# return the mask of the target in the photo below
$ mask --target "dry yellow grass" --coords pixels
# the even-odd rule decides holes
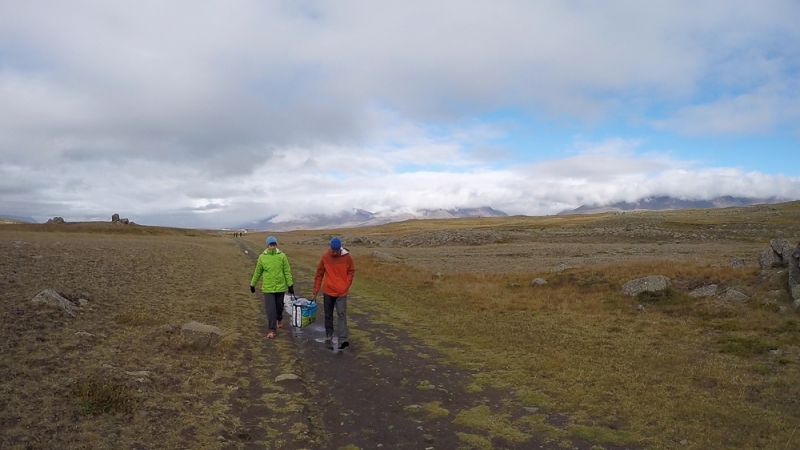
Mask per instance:
[[[307,430],[292,429],[302,399],[272,382],[277,375],[294,367],[293,350],[279,341],[265,354],[258,298],[247,291],[252,265],[232,241],[197,231],[148,229],[143,235],[132,226],[125,231],[76,225],[66,233],[53,228],[9,225],[0,229],[0,313],[2,320],[0,347],[0,446],[4,448],[82,448],[86,449],[151,448],[243,448],[244,444],[297,449]],[[74,319],[56,311],[35,308],[29,303],[36,293],[47,288],[89,297],[89,305]],[[193,345],[180,339],[180,326],[193,320],[219,327],[226,335],[211,347]],[[243,397],[236,393],[254,390],[274,390],[278,395],[271,399]],[[259,420],[246,422],[243,418],[251,406],[259,411]]]
[[[529,239],[488,246],[443,246],[434,248],[378,247],[400,258],[398,263],[373,258],[370,246],[350,246],[358,270],[352,292],[373,319],[401,325],[457,362],[478,372],[467,389],[475,393],[488,386],[514,392],[520,404],[566,413],[569,423],[555,435],[569,434],[623,444],[635,442],[651,448],[792,448],[800,444],[794,432],[800,423],[799,400],[800,328],[780,274],[761,276],[752,263],[771,237],[800,237],[800,203],[738,209],[570,217],[413,221],[366,229],[292,232],[277,237],[293,262],[312,268],[330,235],[350,237],[367,236],[378,240],[434,230],[536,230],[558,228],[559,234],[530,234]],[[630,279],[659,273],[673,279],[673,288],[661,297],[626,298],[619,287]],[[745,305],[717,298],[695,299],[685,294],[693,288],[712,283],[745,291],[753,298]],[[605,229],[619,230],[627,223],[668,231],[654,238],[607,233]],[[726,267],[731,256],[745,256],[751,261],[750,270]],[[575,268],[552,274],[546,269],[561,259]],[[546,286],[529,286],[534,276],[548,279]],[[539,249],[549,259],[543,264],[536,259]],[[257,233],[247,237],[256,243],[264,237]],[[312,238],[323,245],[302,244]],[[558,248],[569,250],[558,256],[554,255]],[[520,421],[519,430],[529,429]],[[683,233],[678,240],[671,233]]]

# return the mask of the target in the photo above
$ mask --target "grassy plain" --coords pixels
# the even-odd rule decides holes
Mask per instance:
[[[264,352],[259,302],[247,289],[252,267],[233,241],[200,231],[103,224],[64,224],[60,225],[2,225],[0,233],[0,448],[128,449],[145,448],[172,449],[303,448],[309,425],[298,417],[303,405],[297,394],[272,381],[278,374],[293,371],[297,356],[287,340]],[[74,318],[55,310],[35,308],[30,300],[43,289],[53,289],[73,299],[84,298],[90,301]],[[214,346],[195,345],[180,338],[180,327],[191,320],[218,326],[226,335]]]
[[[796,243],[800,237],[800,202],[778,205],[712,210],[656,212],[536,218],[522,217],[413,221],[361,229],[278,233],[279,241],[294,263],[312,267],[331,235],[340,235],[354,256],[357,272],[352,294],[360,300],[358,306],[375,320],[400,326],[475,373],[466,390],[478,393],[490,386],[515,393],[515,404],[564,414],[568,419],[556,428],[535,414],[509,422],[515,433],[577,436],[601,442],[657,448],[725,449],[730,448],[798,448],[800,417],[800,321],[787,293],[785,272],[778,269],[760,272],[757,261],[758,252],[769,248],[769,239],[782,236]],[[625,297],[620,288],[629,279],[658,274],[671,278],[671,289],[659,296]],[[710,283],[718,285],[718,297],[692,298],[687,292]],[[729,287],[749,295],[750,301],[738,302],[721,298]],[[459,416],[464,424],[487,415],[463,412]],[[744,268],[729,267],[730,258],[741,258],[748,264]],[[532,278],[546,278],[547,285],[531,285]],[[247,238],[259,243],[266,234],[254,234]]]
[[[413,221],[359,229],[274,233],[294,266],[309,274],[332,235],[340,235],[354,256],[357,272],[351,295],[351,310],[369,315],[372,321],[402,328],[473,374],[462,388],[476,396],[498,391],[509,393],[501,404],[491,402],[456,411],[437,402],[423,403],[420,414],[433,420],[448,419],[475,432],[458,434],[465,448],[491,448],[493,435],[523,448],[531,435],[569,443],[568,437],[581,437],[605,447],[718,449],[737,448],[787,449],[800,447],[800,320],[786,292],[786,274],[777,268],[760,272],[755,258],[776,237],[800,240],[800,202],[735,209],[568,216]],[[0,235],[0,448],[324,448],[324,424],[314,423],[320,416],[297,391],[271,380],[283,372],[302,373],[291,340],[277,340],[265,351],[258,299],[247,291],[252,265],[232,239],[201,231],[100,224],[1,225]],[[29,304],[34,294],[48,288],[90,301],[75,318]],[[180,338],[179,327],[191,320],[217,325],[227,336],[214,347],[191,346]],[[629,279],[658,273],[672,279],[671,289],[661,295],[626,297],[620,287]],[[747,302],[687,296],[692,289],[710,284],[736,289],[751,297]],[[266,232],[246,235],[253,249],[262,247]],[[355,348],[363,348],[356,323],[352,334]],[[745,260],[745,268],[730,268],[731,257]],[[533,278],[547,279],[546,285],[531,285]]]

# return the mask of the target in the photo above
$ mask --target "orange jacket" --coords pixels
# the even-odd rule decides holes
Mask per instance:
[[[346,296],[353,281],[355,271],[353,262],[351,257],[346,249],[342,248],[340,255],[334,255],[332,249],[323,254],[318,264],[314,280],[313,294],[316,296],[321,285],[324,294],[335,297]]]

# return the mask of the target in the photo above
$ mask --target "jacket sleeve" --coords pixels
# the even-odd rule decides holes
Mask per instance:
[[[321,286],[323,277],[325,273],[324,259],[322,257],[318,264],[315,275],[313,291],[314,293],[319,292],[320,286]]]
[[[354,265],[352,258],[349,258],[348,261],[347,273],[348,289],[352,284],[354,277],[355,270]]]
[[[293,285],[293,280],[292,278],[290,265],[288,259],[289,258],[284,255],[283,260],[284,260],[283,269],[285,279],[287,286],[287,287]]]
[[[257,261],[256,265],[250,284],[251,286],[255,286],[258,280],[261,276],[263,272],[263,267],[261,263],[261,258],[259,257]]]

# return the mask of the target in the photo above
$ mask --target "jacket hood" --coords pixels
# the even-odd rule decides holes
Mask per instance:
[[[349,252],[346,248],[342,247],[341,249],[341,253],[339,255],[335,255],[332,249],[329,249],[328,251],[333,257],[337,257],[349,254]]]
[[[275,250],[275,254],[279,254],[282,253],[280,249],[276,248]],[[269,249],[265,249],[262,253],[263,254],[269,254]]]

